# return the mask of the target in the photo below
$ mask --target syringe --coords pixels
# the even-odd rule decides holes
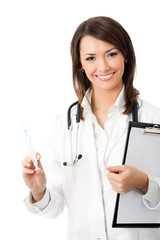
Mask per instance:
[[[39,169],[36,156],[31,140],[31,138],[27,132],[24,126],[23,122],[22,122],[25,132],[25,138],[28,148],[30,155],[31,158],[35,167],[34,171],[41,169],[40,168]]]

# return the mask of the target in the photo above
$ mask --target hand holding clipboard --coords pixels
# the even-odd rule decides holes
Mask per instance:
[[[126,165],[123,165],[119,166],[113,166],[105,168],[110,172],[107,175],[107,177],[114,190],[118,193],[125,194],[131,191],[132,190],[136,189],[143,194],[144,194],[147,192],[148,188],[148,182],[149,180],[147,174],[141,171],[134,167]]]
[[[148,123],[134,122],[129,122],[129,125],[124,154],[123,163],[132,167],[151,176],[160,177],[160,130],[158,125]],[[160,227],[160,210],[152,209],[147,208],[144,203],[142,196],[138,194],[135,190],[131,190],[125,194],[117,194],[117,197],[115,209],[113,221],[113,227],[143,227],[141,228],[149,227],[153,228],[154,227]],[[117,171],[118,171],[118,168],[113,168]]]

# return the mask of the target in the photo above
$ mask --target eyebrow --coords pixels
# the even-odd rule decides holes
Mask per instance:
[[[118,49],[115,47],[114,47],[110,49],[105,52],[106,53],[108,53],[114,49]],[[86,55],[92,55],[90,56],[95,55],[97,54],[92,53],[86,53],[85,55],[84,53],[84,57]]]

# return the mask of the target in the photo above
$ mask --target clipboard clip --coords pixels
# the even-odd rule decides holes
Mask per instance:
[[[160,126],[159,125],[155,125],[152,127],[146,127],[145,129],[145,133],[156,134],[160,134]]]

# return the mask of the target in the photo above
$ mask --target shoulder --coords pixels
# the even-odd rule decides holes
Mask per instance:
[[[144,100],[139,98],[138,101],[140,109],[139,107],[139,114],[138,112],[140,119],[140,121],[143,122],[148,122],[146,121],[153,123],[160,123],[160,108],[156,106],[155,106],[148,102]]]
[[[63,129],[67,128],[67,112],[65,112],[58,114],[55,118],[55,123],[54,121],[55,128],[56,128],[58,132],[63,130]]]

